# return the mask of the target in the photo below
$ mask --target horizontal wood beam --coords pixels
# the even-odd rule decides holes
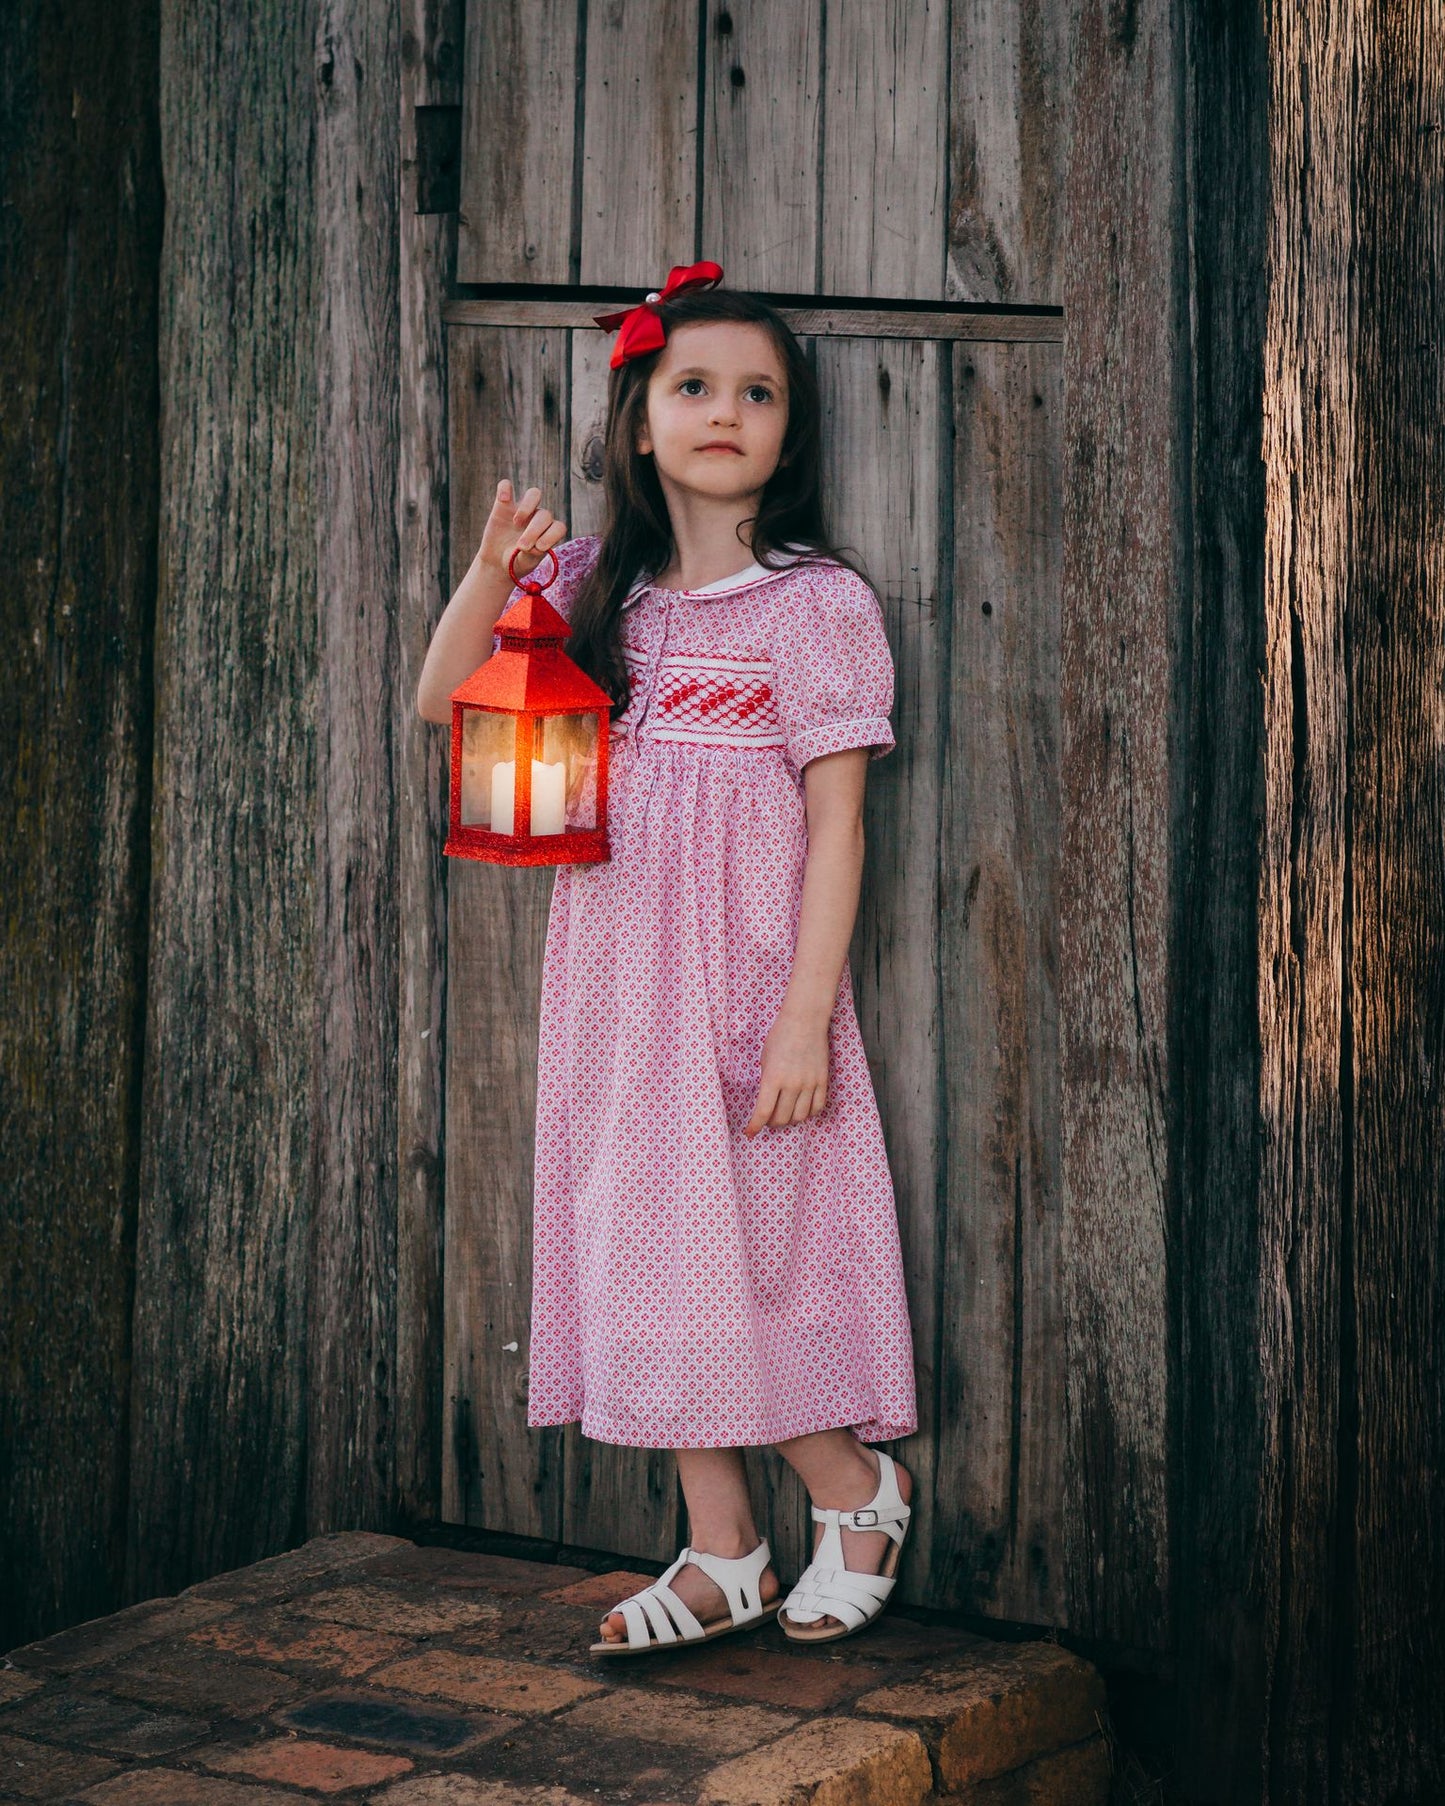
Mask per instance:
[[[990,342],[1062,343],[1064,322],[1059,309],[1032,313],[982,309],[967,311],[878,308],[781,308],[777,310],[795,333],[809,335]],[[594,315],[627,303],[496,298],[458,299],[445,303],[441,313],[446,324],[549,328],[595,327]]]

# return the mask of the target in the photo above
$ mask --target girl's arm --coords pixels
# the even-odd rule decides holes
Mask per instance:
[[[553,547],[566,537],[566,525],[538,506],[541,490],[533,486],[515,503],[510,480],[502,478],[478,550],[437,624],[418,680],[417,710],[426,720],[449,725],[452,718],[451,692],[490,657],[495,628],[514,586],[507,564],[514,550],[521,548],[527,555],[517,559],[517,575],[527,575]]]
[[[803,770],[808,829],[808,849],[800,907],[800,922],[791,974],[782,1005],[763,1045],[761,1081],[755,1109],[743,1132],[751,1136],[766,1126],[785,1127],[821,1112],[827,1101],[829,1029],[840,978],[856,919],[864,854],[862,813],[870,747],[847,749],[810,760]]]

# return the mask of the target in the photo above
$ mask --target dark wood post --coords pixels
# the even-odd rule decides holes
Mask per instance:
[[[1196,564],[1185,795],[1189,836],[1180,986],[1183,1389],[1179,1585],[1180,1769],[1191,1800],[1424,1800],[1445,1792],[1445,1519],[1440,1490],[1445,1451],[1445,762],[1441,762],[1445,652],[1445,371],[1440,342],[1445,263],[1445,23],[1438,8],[1414,3],[1328,15],[1299,1],[1267,11],[1195,5],[1189,39]]]
[[[159,6],[84,0],[65,7],[7,7],[0,37],[0,682],[0,763],[6,827],[0,842],[0,1150],[0,1648],[114,1609],[123,1571],[147,897],[150,878],[152,623],[155,585],[159,414],[156,349],[162,219],[158,101]]]

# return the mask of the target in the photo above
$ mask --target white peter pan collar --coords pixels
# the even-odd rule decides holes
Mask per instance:
[[[692,590],[666,591],[691,599],[707,598],[735,592],[782,574],[784,570],[803,559],[818,555],[805,547],[794,547],[774,553],[780,563],[772,569],[754,561],[737,573]],[[650,577],[642,576],[633,584],[622,604],[624,609],[639,598],[642,592],[650,586]]]

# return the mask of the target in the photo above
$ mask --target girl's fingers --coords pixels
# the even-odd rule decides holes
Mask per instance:
[[[753,1135],[767,1125],[777,1096],[777,1086],[764,1080],[760,1085],[753,1112],[744,1130],[744,1134]]]
[[[540,500],[541,490],[535,486],[528,489],[524,494],[514,513],[514,525],[521,526],[526,522]]]
[[[796,1119],[795,1113],[798,1100],[811,1094],[799,1092],[796,1088],[788,1087],[780,1089],[775,1107],[770,1118],[771,1126],[779,1127],[790,1126]]]

